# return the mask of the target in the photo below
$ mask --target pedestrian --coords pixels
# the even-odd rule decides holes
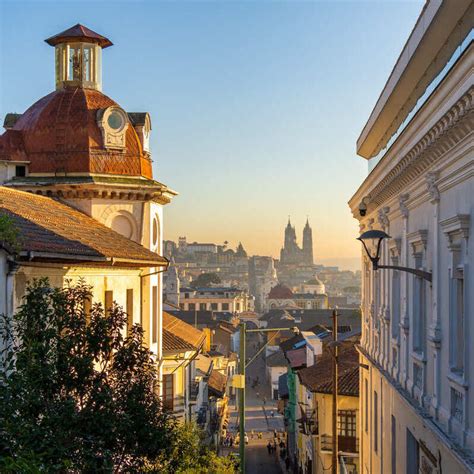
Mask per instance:
[[[266,399],[267,401],[266,396],[264,396],[263,399],[263,403],[265,406],[266,403]]]
[[[267,445],[267,449],[269,454],[271,454],[272,446],[270,442],[270,440]]]
[[[257,398],[259,398],[259,394],[260,395],[258,391],[256,393]]]
[[[254,436],[254,431],[252,428],[250,438],[251,439],[253,440]]]
[[[259,432],[258,434],[258,438],[261,439],[262,439],[263,435],[262,432]]]
[[[271,412],[271,417],[274,418],[274,412],[272,409],[271,411],[270,414]]]
[[[274,435],[275,440],[277,437],[277,431],[278,430],[274,429],[274,434],[273,432]]]
[[[234,440],[232,435],[231,434],[230,441],[230,446],[232,449],[234,441]]]

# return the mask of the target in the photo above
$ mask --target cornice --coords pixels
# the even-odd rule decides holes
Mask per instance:
[[[437,161],[448,151],[470,134],[474,128],[474,85],[465,93],[398,163],[394,168],[390,170],[380,182],[370,191],[370,198],[371,204],[379,205],[408,186],[413,181]]]

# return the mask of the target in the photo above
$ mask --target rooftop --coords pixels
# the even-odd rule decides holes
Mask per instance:
[[[166,312],[163,312],[163,351],[168,352],[195,351],[200,349],[206,337],[204,333],[190,325]]]
[[[53,260],[57,261],[96,262],[115,265],[120,264],[134,266],[167,266],[167,259],[145,248],[139,244],[121,235],[81,212],[54,199],[0,186],[0,212],[10,217],[19,232],[19,258],[26,258],[30,261]]]
[[[339,349],[338,360],[338,368],[339,372],[338,379],[338,395],[359,396],[359,355],[353,343],[344,343],[343,347]],[[328,352],[324,352],[322,355],[318,356],[315,362],[312,366],[299,370],[298,375],[300,382],[308,388],[311,392],[324,393],[332,393],[332,368],[333,358]]]
[[[94,43],[99,44],[102,48],[106,48],[114,44],[107,38],[99,34],[80,24],[77,24],[72,27],[45,40],[46,43],[52,46],[54,46],[61,43],[73,41],[81,41]]]

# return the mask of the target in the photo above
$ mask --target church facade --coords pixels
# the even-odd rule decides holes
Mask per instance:
[[[306,265],[313,265],[313,246],[312,231],[308,219],[303,230],[303,244],[301,249],[297,242],[295,227],[291,225],[290,218],[285,229],[284,240],[284,246],[281,250],[280,255],[280,264],[297,265],[301,264]]]

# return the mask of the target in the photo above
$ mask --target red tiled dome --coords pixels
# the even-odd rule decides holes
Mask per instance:
[[[36,102],[18,119],[13,127],[0,136],[0,159],[30,161],[29,173],[98,173],[105,174],[152,177],[151,161],[143,152],[140,140],[133,126],[129,124],[126,134],[126,145],[124,150],[107,149],[103,145],[102,134],[97,122],[97,110],[119,105],[98,90],[81,88],[64,88],[51,93]]]
[[[268,296],[269,299],[291,299],[293,298],[293,294],[291,290],[286,286],[282,284],[279,284],[274,287],[271,290]]]

